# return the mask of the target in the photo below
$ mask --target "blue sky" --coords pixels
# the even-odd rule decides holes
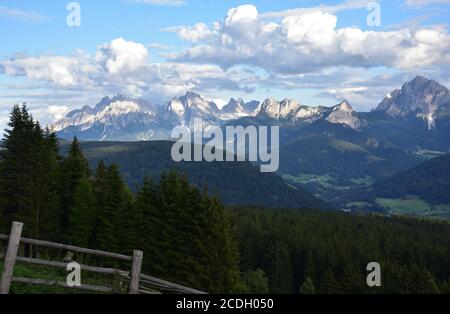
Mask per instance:
[[[161,103],[190,89],[223,103],[231,97],[262,100],[268,97],[297,99],[302,103],[313,105],[332,105],[346,98],[357,110],[369,110],[379,102],[385,94],[417,74],[429,76],[449,86],[450,42],[448,28],[450,0],[409,0],[379,1],[381,24],[377,26],[368,26],[367,0],[315,1],[289,0],[280,1],[164,0],[79,0],[81,11],[81,27],[69,27],[66,22],[68,1],[52,0],[0,0],[0,117],[0,126],[4,126],[6,115],[12,104],[26,101],[38,117],[48,122],[58,118],[69,110],[85,105],[94,105],[102,96],[123,93]]]

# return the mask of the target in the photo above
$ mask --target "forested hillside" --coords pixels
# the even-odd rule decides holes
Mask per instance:
[[[175,169],[180,173],[186,175],[191,183],[202,189],[207,186],[209,193],[219,196],[226,205],[255,205],[267,207],[332,209],[332,206],[300,188],[290,186],[280,177],[271,173],[261,173],[259,168],[247,162],[185,162],[175,163],[171,157],[171,148],[174,143],[167,141],[157,141],[155,142],[86,142],[81,144],[84,153],[93,168],[101,159],[107,164],[117,164],[120,168],[124,178],[133,191],[138,187],[147,175],[157,181],[161,173]],[[63,144],[61,149],[64,154],[67,150],[69,145]]]
[[[409,195],[414,195],[432,204],[450,204],[450,153],[427,161],[407,171],[400,173],[376,186],[376,192],[378,196],[396,198],[405,197]]]
[[[233,208],[232,215],[240,252],[240,260],[241,270],[258,283],[258,291],[279,293],[450,293],[450,225],[446,223],[435,223],[428,221],[409,218],[388,218],[377,216],[356,216],[333,212],[304,211],[298,212],[288,210],[282,211],[242,208]],[[370,288],[366,285],[367,264],[371,262],[379,262],[382,270],[382,287]]]
[[[225,208],[220,199],[210,195],[207,189],[200,189],[190,183],[187,177],[173,172],[158,172],[158,180],[153,180],[151,176],[144,177],[132,191],[125,183],[116,164],[106,164],[100,159],[95,168],[90,166],[78,141],[74,138],[65,155],[61,154],[55,134],[49,130],[42,130],[40,126],[29,114],[26,107],[14,106],[9,127],[4,136],[3,149],[0,153],[0,233],[6,233],[12,220],[25,222],[24,236],[128,254],[134,249],[142,249],[144,253],[144,273],[213,293],[244,292],[265,293],[450,293],[450,225],[446,222],[435,222],[413,219],[350,215],[334,212],[307,210],[251,209],[243,207]],[[377,261],[382,267],[382,288],[368,288],[366,284],[366,264]],[[41,252],[31,249],[24,254],[38,257]]]

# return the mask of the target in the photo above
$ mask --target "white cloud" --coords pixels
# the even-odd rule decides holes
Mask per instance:
[[[217,65],[193,64],[174,63],[172,62],[150,63],[147,49],[142,44],[118,38],[110,42],[98,46],[95,57],[80,51],[68,56],[29,56],[25,55],[0,62],[0,74],[16,77],[24,77],[34,84],[20,83],[29,90],[40,90],[47,89],[49,93],[54,94],[58,91],[76,92],[96,94],[94,96],[121,93],[137,97],[146,97],[158,103],[165,101],[169,98],[182,94],[189,90],[205,91],[222,90],[249,90],[245,83],[240,80],[245,79],[245,75],[241,76],[234,73],[225,71]],[[24,93],[24,90],[17,90],[17,94],[11,95],[7,99],[20,100],[33,100],[40,103],[46,100],[38,94],[33,95]],[[56,103],[61,99],[55,99],[51,102]],[[21,94],[24,97],[13,97]],[[0,94],[0,98],[7,97]],[[74,97],[70,93],[68,97]]]
[[[47,113],[51,115],[53,119],[51,120],[55,121],[61,119],[69,112],[69,108],[68,107],[63,105],[61,106],[52,105],[48,107],[47,112]]]
[[[304,73],[318,70],[333,66],[370,67],[384,66],[398,68],[413,68],[450,63],[450,36],[444,28],[433,27],[412,30],[407,28],[389,31],[364,31],[355,27],[337,28],[337,17],[330,13],[317,11],[286,16],[280,22],[268,21],[261,18],[254,6],[246,5],[229,10],[224,20],[215,24],[212,29],[202,29],[202,33],[208,33],[208,36],[200,40],[200,35],[191,47],[178,53],[167,55],[172,61],[216,64],[226,68],[241,64],[259,67],[273,73]]]
[[[107,72],[114,74],[129,71],[133,71],[145,64],[148,56],[148,52],[144,45],[130,41],[126,41],[122,38],[118,38],[109,43],[100,46],[97,51],[95,61],[104,67]]]
[[[207,25],[203,23],[198,23],[193,26],[185,26],[171,27],[162,29],[162,31],[177,32],[178,36],[182,39],[187,41],[196,42],[206,39],[214,34],[213,33],[210,29],[209,29]]]
[[[90,83],[90,76],[97,71],[95,64],[91,63],[84,55],[78,54],[71,56],[50,56],[24,57],[0,62],[0,68],[6,75],[13,76],[25,76],[32,80],[41,80],[55,83],[63,87],[71,87]]]

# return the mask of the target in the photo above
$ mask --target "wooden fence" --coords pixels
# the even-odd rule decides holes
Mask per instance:
[[[51,248],[109,258],[123,262],[131,262],[131,266],[129,271],[122,270],[114,268],[109,268],[85,265],[80,264],[80,269],[84,271],[102,274],[115,275],[119,276],[124,280],[128,282],[127,290],[129,294],[158,294],[165,293],[188,294],[204,294],[204,292],[173,283],[147,275],[141,273],[143,257],[143,252],[135,249],[132,256],[84,248],[46,241],[25,238],[21,237],[23,227],[23,223],[17,222],[13,222],[9,236],[0,234],[0,241],[7,241],[6,253],[0,252],[0,260],[4,260],[0,284],[0,294],[9,294],[11,283],[17,283],[50,286],[55,286],[73,289],[79,289],[101,293],[115,293],[113,287],[96,285],[82,284],[79,286],[69,287],[66,282],[54,280],[27,278],[14,276],[14,270],[16,262],[66,269],[68,263],[66,262],[18,256],[19,246],[22,244]]]

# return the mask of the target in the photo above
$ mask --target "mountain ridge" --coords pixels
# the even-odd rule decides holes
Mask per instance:
[[[306,106],[295,100],[286,98],[280,101],[273,98],[268,98],[261,102],[254,101],[246,102],[240,98],[231,98],[227,104],[220,109],[217,104],[204,98],[200,94],[189,91],[183,96],[176,97],[162,105],[153,105],[141,99],[118,95],[111,98],[105,97],[93,107],[87,105],[72,111],[63,118],[55,123],[54,127],[61,137],[69,138],[76,135],[85,140],[169,140],[171,131],[177,125],[186,125],[192,129],[194,128],[193,118],[201,118],[205,129],[223,125],[227,122],[244,118],[255,118],[271,123],[293,126],[314,123],[323,119],[333,124],[340,124],[358,130],[367,127],[369,123],[364,116],[371,115],[382,112],[395,119],[403,119],[416,118],[424,120],[429,130],[435,129],[437,120],[450,117],[450,91],[444,86],[433,80],[428,79],[422,76],[417,76],[412,80],[403,84],[401,88],[393,91],[384,98],[372,112],[366,113],[356,112],[348,101],[344,100],[338,104],[330,107],[324,106]]]

